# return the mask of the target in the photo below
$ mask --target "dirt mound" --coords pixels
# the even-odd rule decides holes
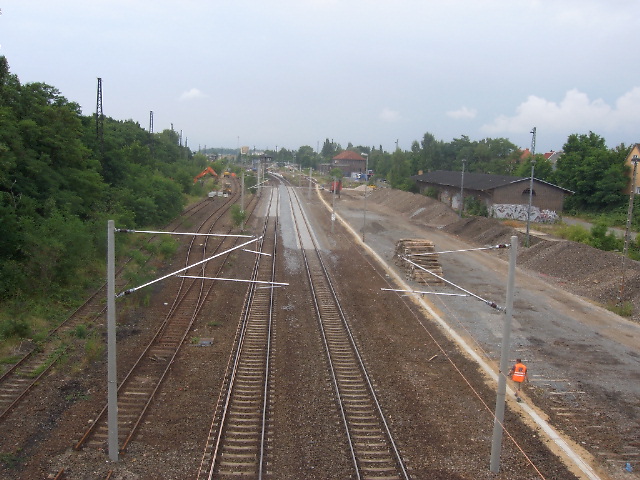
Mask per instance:
[[[481,245],[493,245],[505,243],[509,243],[512,235],[523,236],[517,231],[512,227],[507,226],[497,220],[484,217],[470,217],[461,219],[444,227],[444,231],[454,234]]]
[[[623,278],[622,258],[619,253],[602,251],[581,243],[558,239],[547,240],[542,237],[530,236],[530,248],[524,247],[525,239],[524,234],[496,219],[480,217],[459,218],[456,212],[447,206],[431,198],[416,194],[389,189],[379,189],[370,196],[371,200],[408,216],[414,221],[439,228],[468,242],[480,246],[496,245],[510,242],[511,235],[519,236],[518,266],[548,277],[564,289],[603,305],[615,303],[620,295]],[[640,321],[640,262],[626,259],[624,265],[624,286],[621,298],[634,304],[633,320]],[[505,258],[506,250],[501,250],[497,253]]]
[[[381,188],[373,191],[369,198],[370,201],[380,204],[406,215],[414,221],[427,225],[438,226],[443,226],[458,220],[458,215],[451,208],[436,200],[426,196],[387,188]]]

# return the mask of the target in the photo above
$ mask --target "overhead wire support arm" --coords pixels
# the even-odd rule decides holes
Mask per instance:
[[[115,229],[115,232],[120,233],[135,233],[158,234],[178,235],[195,236],[201,236],[224,237],[253,238],[253,235],[229,234],[215,234],[209,233],[187,232],[177,232],[155,231],[138,230],[130,229]]]
[[[454,253],[474,251],[490,250],[497,249],[501,249],[510,248],[510,244],[500,244],[492,246],[472,248],[468,249],[452,250],[446,251],[432,252],[428,252],[408,255],[411,256],[421,256],[436,255],[446,253]]]
[[[409,290],[399,289],[381,288],[381,291],[388,291],[418,294],[422,295],[427,294],[445,296],[454,296],[465,297],[469,295],[465,294],[449,293],[444,292],[422,291]]]
[[[400,257],[412,265],[422,270],[452,286],[481,301],[489,306],[502,312],[505,312],[505,308],[499,306],[494,302],[485,299],[442,277],[416,263],[411,261],[409,258],[403,256]]]
[[[159,278],[147,283],[137,287],[126,290],[116,295],[116,299],[129,294],[130,294],[138,290],[183,272],[191,268],[202,264],[220,256],[241,248],[251,243],[261,240],[264,236],[260,236],[243,243],[223,252],[217,254],[195,263]]]

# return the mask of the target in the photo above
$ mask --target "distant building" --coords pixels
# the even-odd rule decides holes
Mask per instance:
[[[632,148],[625,161],[625,165],[629,167],[628,174],[629,180],[627,186],[623,192],[628,195],[631,193],[632,183],[632,179],[634,163],[634,157],[640,161],[640,144],[636,143]],[[635,194],[640,194],[640,188],[638,176],[638,172],[636,170],[635,187]],[[638,165],[637,170],[640,170],[640,165]]]
[[[528,212],[530,177],[505,176],[465,172],[463,185],[461,172],[449,171],[436,171],[410,177],[417,185],[421,193],[430,188],[436,189],[438,199],[456,210],[460,209],[462,192],[465,198],[473,197],[486,206],[490,216],[497,218],[508,218],[527,221]],[[562,213],[564,198],[574,192],[535,178],[533,183],[531,217],[531,221],[543,223],[556,221]]]
[[[563,152],[564,151],[555,151],[551,150],[550,152],[544,153],[544,155],[545,159],[549,160],[552,166],[552,169],[555,170],[558,159],[562,156]]]
[[[530,152],[529,148],[525,148],[521,153],[520,158],[520,162],[524,162],[526,160],[531,156],[531,150]]]
[[[319,165],[321,173],[326,174],[334,168],[338,168],[343,171],[343,176],[351,177],[353,173],[362,174],[366,174],[366,159],[356,152],[350,150],[346,150],[332,158],[331,163]]]

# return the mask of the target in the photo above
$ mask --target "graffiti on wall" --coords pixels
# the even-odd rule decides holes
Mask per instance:
[[[526,221],[528,214],[528,205],[514,204],[496,204],[491,207],[490,214],[492,217],[499,218],[513,219],[517,220]],[[555,211],[549,210],[542,210],[537,207],[533,206],[531,208],[531,221],[538,223],[553,223],[559,220],[559,216]]]

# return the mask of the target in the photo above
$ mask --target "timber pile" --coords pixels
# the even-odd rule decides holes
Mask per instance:
[[[406,278],[427,285],[444,285],[445,282],[423,270],[407,262],[403,257],[407,257],[414,263],[442,277],[442,267],[440,266],[437,254],[427,255],[419,255],[435,252],[435,247],[432,241],[420,239],[402,239],[397,242],[394,255],[395,264],[405,269]]]

